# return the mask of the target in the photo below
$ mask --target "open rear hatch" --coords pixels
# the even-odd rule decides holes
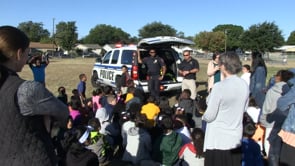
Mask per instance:
[[[170,46],[174,46],[191,45],[195,43],[187,39],[177,38],[179,37],[165,36],[158,36],[156,37],[142,39],[138,44],[138,47],[140,51],[141,57],[142,58],[149,56],[148,51],[152,48],[156,50],[158,56],[162,58],[165,62],[167,70],[165,75],[162,81],[162,83],[177,83],[178,72],[177,71],[177,61],[181,62],[180,61],[180,59],[179,54]],[[147,79],[147,70],[148,70],[146,66],[141,64],[138,64],[138,77],[140,81],[146,81]]]
[[[174,46],[185,45],[192,45],[195,43],[190,40],[186,39],[184,39],[180,38],[171,36],[156,36],[158,37],[145,38],[138,42],[138,48],[142,48],[147,49],[153,47],[157,47],[165,48],[169,47],[169,48],[174,45]]]

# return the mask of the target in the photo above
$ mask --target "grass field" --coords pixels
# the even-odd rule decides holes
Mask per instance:
[[[88,76],[87,85],[86,83],[87,89],[86,96],[91,98],[92,91],[93,89],[90,81],[91,75],[92,70],[95,59],[93,58],[88,58],[82,59],[84,58],[65,59],[53,58],[55,59],[50,59],[50,63],[46,69],[46,87],[55,95],[57,95],[57,90],[59,86],[63,86],[66,88],[68,96],[71,96],[71,91],[76,88],[79,81],[79,77],[78,79],[79,74],[84,73]],[[279,70],[294,67],[295,62],[289,61],[287,65],[277,64],[268,64],[268,78],[267,80]],[[198,59],[200,66],[200,71],[197,75],[197,81],[204,82],[202,81],[207,81],[207,74],[206,76],[207,65],[209,60],[205,59]],[[26,65],[23,70],[19,75],[23,78],[27,80],[32,80],[33,76],[31,71],[28,65]],[[198,88],[198,90],[202,90],[207,88],[203,85]],[[243,64],[250,64],[250,61],[243,62]]]
[[[93,58],[76,58],[74,59],[51,59],[49,65],[46,69],[46,87],[55,95],[57,95],[57,90],[59,86],[63,86],[66,88],[68,96],[71,96],[71,90],[76,88],[79,81],[79,77],[78,79],[79,74],[84,73],[88,76],[87,87],[87,91],[86,95],[91,98],[91,93],[93,89],[91,85],[90,79],[91,77],[91,73],[95,59]],[[207,81],[207,74],[206,76],[207,65],[209,60],[205,59],[198,59],[200,66],[200,71],[197,76],[197,80],[201,82]],[[288,65],[283,66],[278,64],[276,65],[273,64],[268,66],[268,78],[274,74],[280,69],[285,69],[289,68],[294,67],[295,62],[288,62]],[[23,70],[19,75],[23,78],[28,80],[32,80],[33,76],[31,71],[28,65],[26,65]],[[111,165],[116,165],[129,166],[118,159],[117,159],[113,161]],[[171,106],[175,101],[175,96],[169,99]],[[197,90],[204,90],[206,87],[202,85]],[[250,64],[250,60],[242,63],[246,64]]]

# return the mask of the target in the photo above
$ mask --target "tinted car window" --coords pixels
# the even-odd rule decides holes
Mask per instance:
[[[132,64],[132,55],[134,50],[123,50],[122,54],[121,63],[122,64]]]
[[[107,52],[103,58],[102,64],[103,63],[108,64],[110,60],[110,57],[112,52],[110,51],[111,52]]]
[[[111,64],[117,64],[119,56],[120,51],[119,50],[115,50],[111,61]]]

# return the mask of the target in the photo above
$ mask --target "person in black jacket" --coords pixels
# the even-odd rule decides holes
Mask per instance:
[[[57,164],[57,159],[54,151],[54,147],[50,137],[52,122],[55,121],[58,127],[65,127],[67,123],[68,114],[68,107],[55,97],[47,90],[43,84],[35,81],[26,81],[20,78],[17,74],[17,72],[21,72],[28,59],[29,50],[29,39],[23,31],[11,26],[0,26],[0,108],[1,112],[0,121],[0,140],[1,144],[0,153],[0,165],[23,166],[48,166]]]

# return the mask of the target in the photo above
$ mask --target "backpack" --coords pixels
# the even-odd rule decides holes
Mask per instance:
[[[91,135],[91,144],[94,144],[99,147],[97,152],[93,152],[96,153],[98,156],[99,162],[102,163],[106,163],[110,161],[112,159],[113,155],[113,151],[111,147],[106,139],[106,137],[98,132],[94,131],[92,131],[90,135]]]

